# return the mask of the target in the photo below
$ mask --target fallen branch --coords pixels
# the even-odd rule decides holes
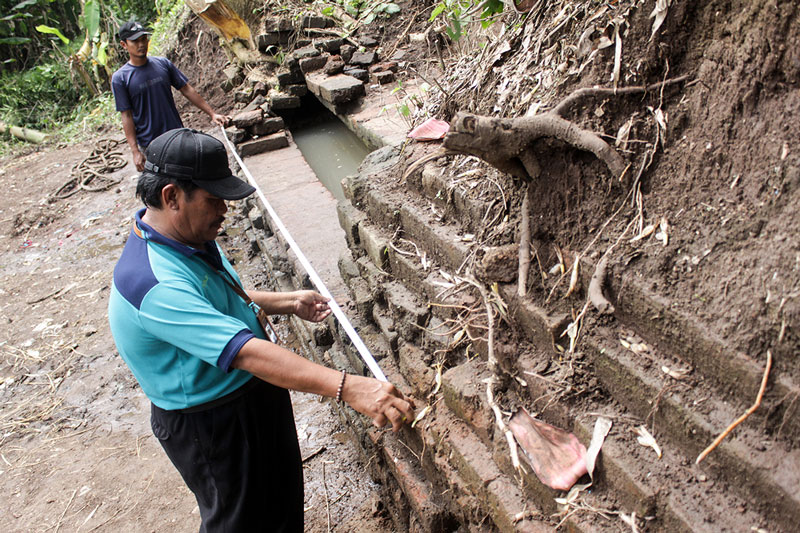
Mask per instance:
[[[528,182],[523,198],[521,210],[519,255],[518,278],[518,284],[517,295],[523,298],[527,293],[527,280],[531,262],[530,243],[530,209],[532,190],[532,184]]]
[[[767,360],[765,369],[760,388],[754,404],[741,416],[726,428],[696,459],[696,464],[698,464],[717,447],[728,434],[752,414],[760,406],[766,386],[772,363],[772,355],[770,349],[767,352]]]

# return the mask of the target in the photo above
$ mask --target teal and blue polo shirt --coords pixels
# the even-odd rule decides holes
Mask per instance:
[[[253,377],[247,372],[230,368],[231,363],[243,345],[253,337],[265,338],[254,311],[226,284],[221,272],[226,270],[239,285],[239,278],[214,241],[206,242],[204,250],[198,250],[163,236],[142,221],[143,208],[134,217],[141,236],[132,230],[115,269],[109,303],[109,322],[117,348],[147,396],[159,408],[171,410],[193,407],[219,398],[236,390]]]

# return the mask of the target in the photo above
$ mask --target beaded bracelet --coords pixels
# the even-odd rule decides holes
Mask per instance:
[[[336,402],[341,402],[341,397],[346,378],[347,375],[345,370],[342,370],[342,376],[341,381],[337,390],[336,396],[335,398]]]

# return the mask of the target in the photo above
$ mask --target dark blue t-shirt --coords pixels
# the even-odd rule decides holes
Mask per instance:
[[[131,110],[136,129],[137,143],[144,148],[156,137],[169,130],[184,127],[174,102],[171,86],[179,90],[188,82],[187,77],[165,57],[149,56],[146,64],[138,67],[127,63],[112,75],[112,86],[117,112]]]

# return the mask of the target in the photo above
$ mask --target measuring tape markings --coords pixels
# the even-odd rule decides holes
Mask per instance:
[[[377,379],[384,382],[388,381],[385,375],[372,355],[315,270],[276,213],[261,190],[258,184],[238,154],[234,146],[228,138],[224,128],[220,127],[223,136],[231,152],[250,183],[256,190],[257,194],[271,218],[297,257],[320,294],[329,299],[328,304],[333,314],[337,319],[356,348],[367,366]]]

